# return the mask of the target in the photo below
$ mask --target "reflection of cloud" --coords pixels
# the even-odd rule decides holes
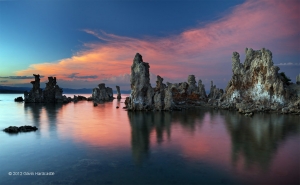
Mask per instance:
[[[3,80],[1,81],[0,82],[3,83],[8,82],[8,80]]]
[[[5,77],[1,76],[3,77],[0,76],[0,78],[13,79],[34,79],[34,76],[3,76]],[[45,76],[40,76],[40,78],[43,78]]]
[[[218,20],[205,25],[196,27],[185,31],[180,34],[161,38],[152,37],[140,38],[133,38],[120,36],[95,30],[85,29],[83,31],[96,37],[102,41],[98,43],[84,43],[86,49],[77,53],[70,58],[63,59],[55,63],[44,63],[31,65],[28,69],[22,70],[17,72],[18,75],[26,75],[34,73],[39,73],[48,76],[51,74],[57,74],[58,79],[62,79],[70,81],[74,80],[65,76],[64,74],[79,73],[83,76],[90,76],[90,74],[96,74],[97,78],[87,78],[91,81],[98,82],[102,80],[108,80],[121,74],[126,74],[130,73],[130,69],[135,53],[140,52],[143,56],[145,62],[149,62],[151,67],[151,72],[159,75],[165,78],[186,80],[188,74],[193,74],[201,78],[207,78],[224,83],[222,79],[231,75],[231,69],[230,54],[237,49],[240,53],[246,47],[251,47],[255,49],[267,48],[277,54],[299,53],[300,33],[300,28],[297,23],[300,19],[299,9],[300,1],[246,1],[246,2],[234,8],[231,13]]]
[[[274,65],[283,66],[300,66],[300,63],[295,63],[290,62],[286,63],[282,63],[276,64]]]

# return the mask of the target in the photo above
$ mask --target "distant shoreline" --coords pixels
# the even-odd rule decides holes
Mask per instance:
[[[10,90],[0,90],[0,94],[24,94],[24,91],[20,91]]]

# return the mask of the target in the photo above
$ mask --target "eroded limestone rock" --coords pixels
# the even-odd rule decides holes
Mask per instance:
[[[25,91],[24,94],[24,101],[27,103],[40,103],[44,101],[43,92],[41,88],[40,87],[40,75],[33,74],[33,75],[35,78],[35,80],[30,82],[33,86],[31,90],[29,92]]]
[[[189,86],[188,87],[187,91],[187,95],[189,95],[193,93],[193,92],[197,92],[198,90],[197,85],[196,87],[196,83],[195,76],[194,75],[190,75],[188,76],[188,80],[187,82]]]
[[[272,52],[266,49],[256,50],[246,48],[246,58],[244,64],[240,63],[239,53],[233,51],[232,62],[232,69],[233,75],[227,86],[226,91],[226,98],[230,100],[237,99],[241,101],[243,100],[260,101],[265,101],[273,103],[278,103],[282,104],[285,103],[287,96],[287,89],[284,84],[278,73],[280,68],[273,65],[272,56]]]
[[[97,102],[108,101],[114,100],[113,99],[113,92],[112,88],[108,87],[105,87],[105,83],[100,83],[98,86],[98,88],[94,88],[92,94],[92,99]]]
[[[48,83],[47,81],[46,86],[43,92],[44,100],[44,102],[48,103],[49,102],[63,102],[63,99],[62,94],[63,90],[58,86],[56,81],[56,77],[48,77]]]
[[[222,96],[224,92],[223,89],[220,89],[215,86],[217,85],[213,85],[213,81],[211,81],[211,85],[210,92],[208,96],[208,98],[216,100],[214,99],[220,99]]]
[[[157,76],[156,87],[154,89],[154,96],[153,100],[154,106],[156,110],[163,110],[165,107],[165,101],[164,103],[165,95],[165,90],[166,86],[163,82],[163,77],[162,79],[159,75]]]
[[[39,73],[38,75],[33,74],[34,78],[35,76],[35,81],[31,81],[31,83],[33,86],[31,90],[29,92],[25,91],[24,96],[24,101],[27,103],[47,103],[64,102],[68,102],[67,98],[64,96],[62,96],[63,91],[56,83],[56,77],[48,77],[48,81],[44,90],[43,91],[40,87],[40,77]]]
[[[300,86],[289,82],[290,80],[286,77],[284,73],[278,73],[279,67],[273,65],[272,54],[269,50],[263,49],[255,51],[251,49],[246,48],[246,58],[243,64],[240,62],[239,53],[234,52],[232,58],[232,69],[233,75],[226,88],[225,92],[211,83],[210,93],[207,97],[205,88],[200,79],[197,87],[196,83],[195,76],[189,74],[187,82],[177,83],[167,83],[167,86],[163,82],[163,78],[157,76],[156,88],[152,88],[150,83],[149,74],[149,64],[143,62],[141,54],[136,54],[131,69],[131,95],[125,99],[126,108],[130,110],[180,110],[188,106],[201,105],[218,108],[238,110],[241,113],[248,116],[252,116],[255,112],[260,111],[264,112],[269,111],[275,111],[285,113],[289,113],[300,114]],[[296,82],[299,83],[299,75]]]
[[[198,90],[200,98],[200,99],[205,100],[207,99],[207,97],[205,89],[205,85],[203,83],[202,85],[202,80],[199,80],[198,83]]]
[[[118,86],[116,86],[117,92],[117,99],[121,99],[120,87]]]
[[[152,98],[154,94],[154,91],[152,87],[151,87],[149,75],[149,69],[150,67],[148,63],[144,62],[143,61],[142,56],[138,53],[137,53],[134,58],[133,63],[131,67],[131,80],[130,78],[131,85],[131,89],[130,100],[128,100],[128,102],[127,106],[129,110],[149,110],[153,108],[153,103]]]
[[[195,77],[194,75],[188,75],[188,82],[176,83],[172,84],[167,82],[167,85],[163,83],[163,78],[159,75],[157,76],[156,87],[152,88],[150,83],[149,72],[150,67],[148,63],[143,62],[141,55],[137,53],[133,61],[131,68],[131,93],[130,97],[127,97],[125,101],[126,108],[130,110],[181,110],[181,108],[177,106],[183,106],[190,103],[194,103],[200,101],[200,94],[203,99],[207,98],[206,97],[204,86],[201,81],[201,88],[197,87]]]

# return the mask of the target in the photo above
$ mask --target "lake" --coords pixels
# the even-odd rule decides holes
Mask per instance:
[[[22,95],[14,94],[0,94],[0,130],[9,126],[33,125],[40,129],[34,132],[10,134],[0,131],[0,181],[0,185],[13,184],[277,184],[299,184],[300,164],[300,117],[295,115],[267,114],[256,113],[253,117],[247,117],[233,111],[218,110],[199,108],[176,112],[128,112],[123,109],[125,99],[115,100],[94,107],[92,102],[82,101],[76,103],[62,104],[28,104],[13,102],[14,98]],[[87,97],[91,95],[81,94]]]

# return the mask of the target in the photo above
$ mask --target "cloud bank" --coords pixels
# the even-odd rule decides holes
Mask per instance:
[[[33,79],[36,77],[32,76],[0,76],[0,78],[11,79]],[[45,76],[40,76],[40,78],[43,78]]]
[[[144,61],[150,63],[150,71],[153,73],[169,79],[174,82],[186,81],[188,74],[194,74],[198,79],[201,78],[207,85],[210,80],[214,80],[218,86],[224,87],[231,75],[231,55],[233,51],[239,51],[243,56],[245,47],[250,47],[254,49],[260,49],[264,47],[271,50],[274,57],[292,54],[297,55],[299,60],[300,46],[300,28],[299,24],[300,16],[299,11],[300,5],[300,1],[274,1],[264,0],[262,1],[247,1],[243,4],[234,7],[229,14],[216,21],[184,31],[177,35],[172,35],[162,38],[148,36],[144,38],[132,38],[110,34],[100,30],[84,29],[83,31],[96,37],[100,41],[89,43],[84,43],[85,49],[76,53],[72,57],[61,60],[55,63],[44,63],[34,64],[23,70],[15,72],[20,76],[26,76],[34,73],[38,73],[47,76],[57,76],[58,84],[61,79],[70,85],[66,87],[85,87],[104,82],[109,85],[119,85],[126,89],[130,89],[129,82],[130,66],[135,55],[138,51],[143,57]],[[280,61],[274,61],[274,63],[280,63]]]

